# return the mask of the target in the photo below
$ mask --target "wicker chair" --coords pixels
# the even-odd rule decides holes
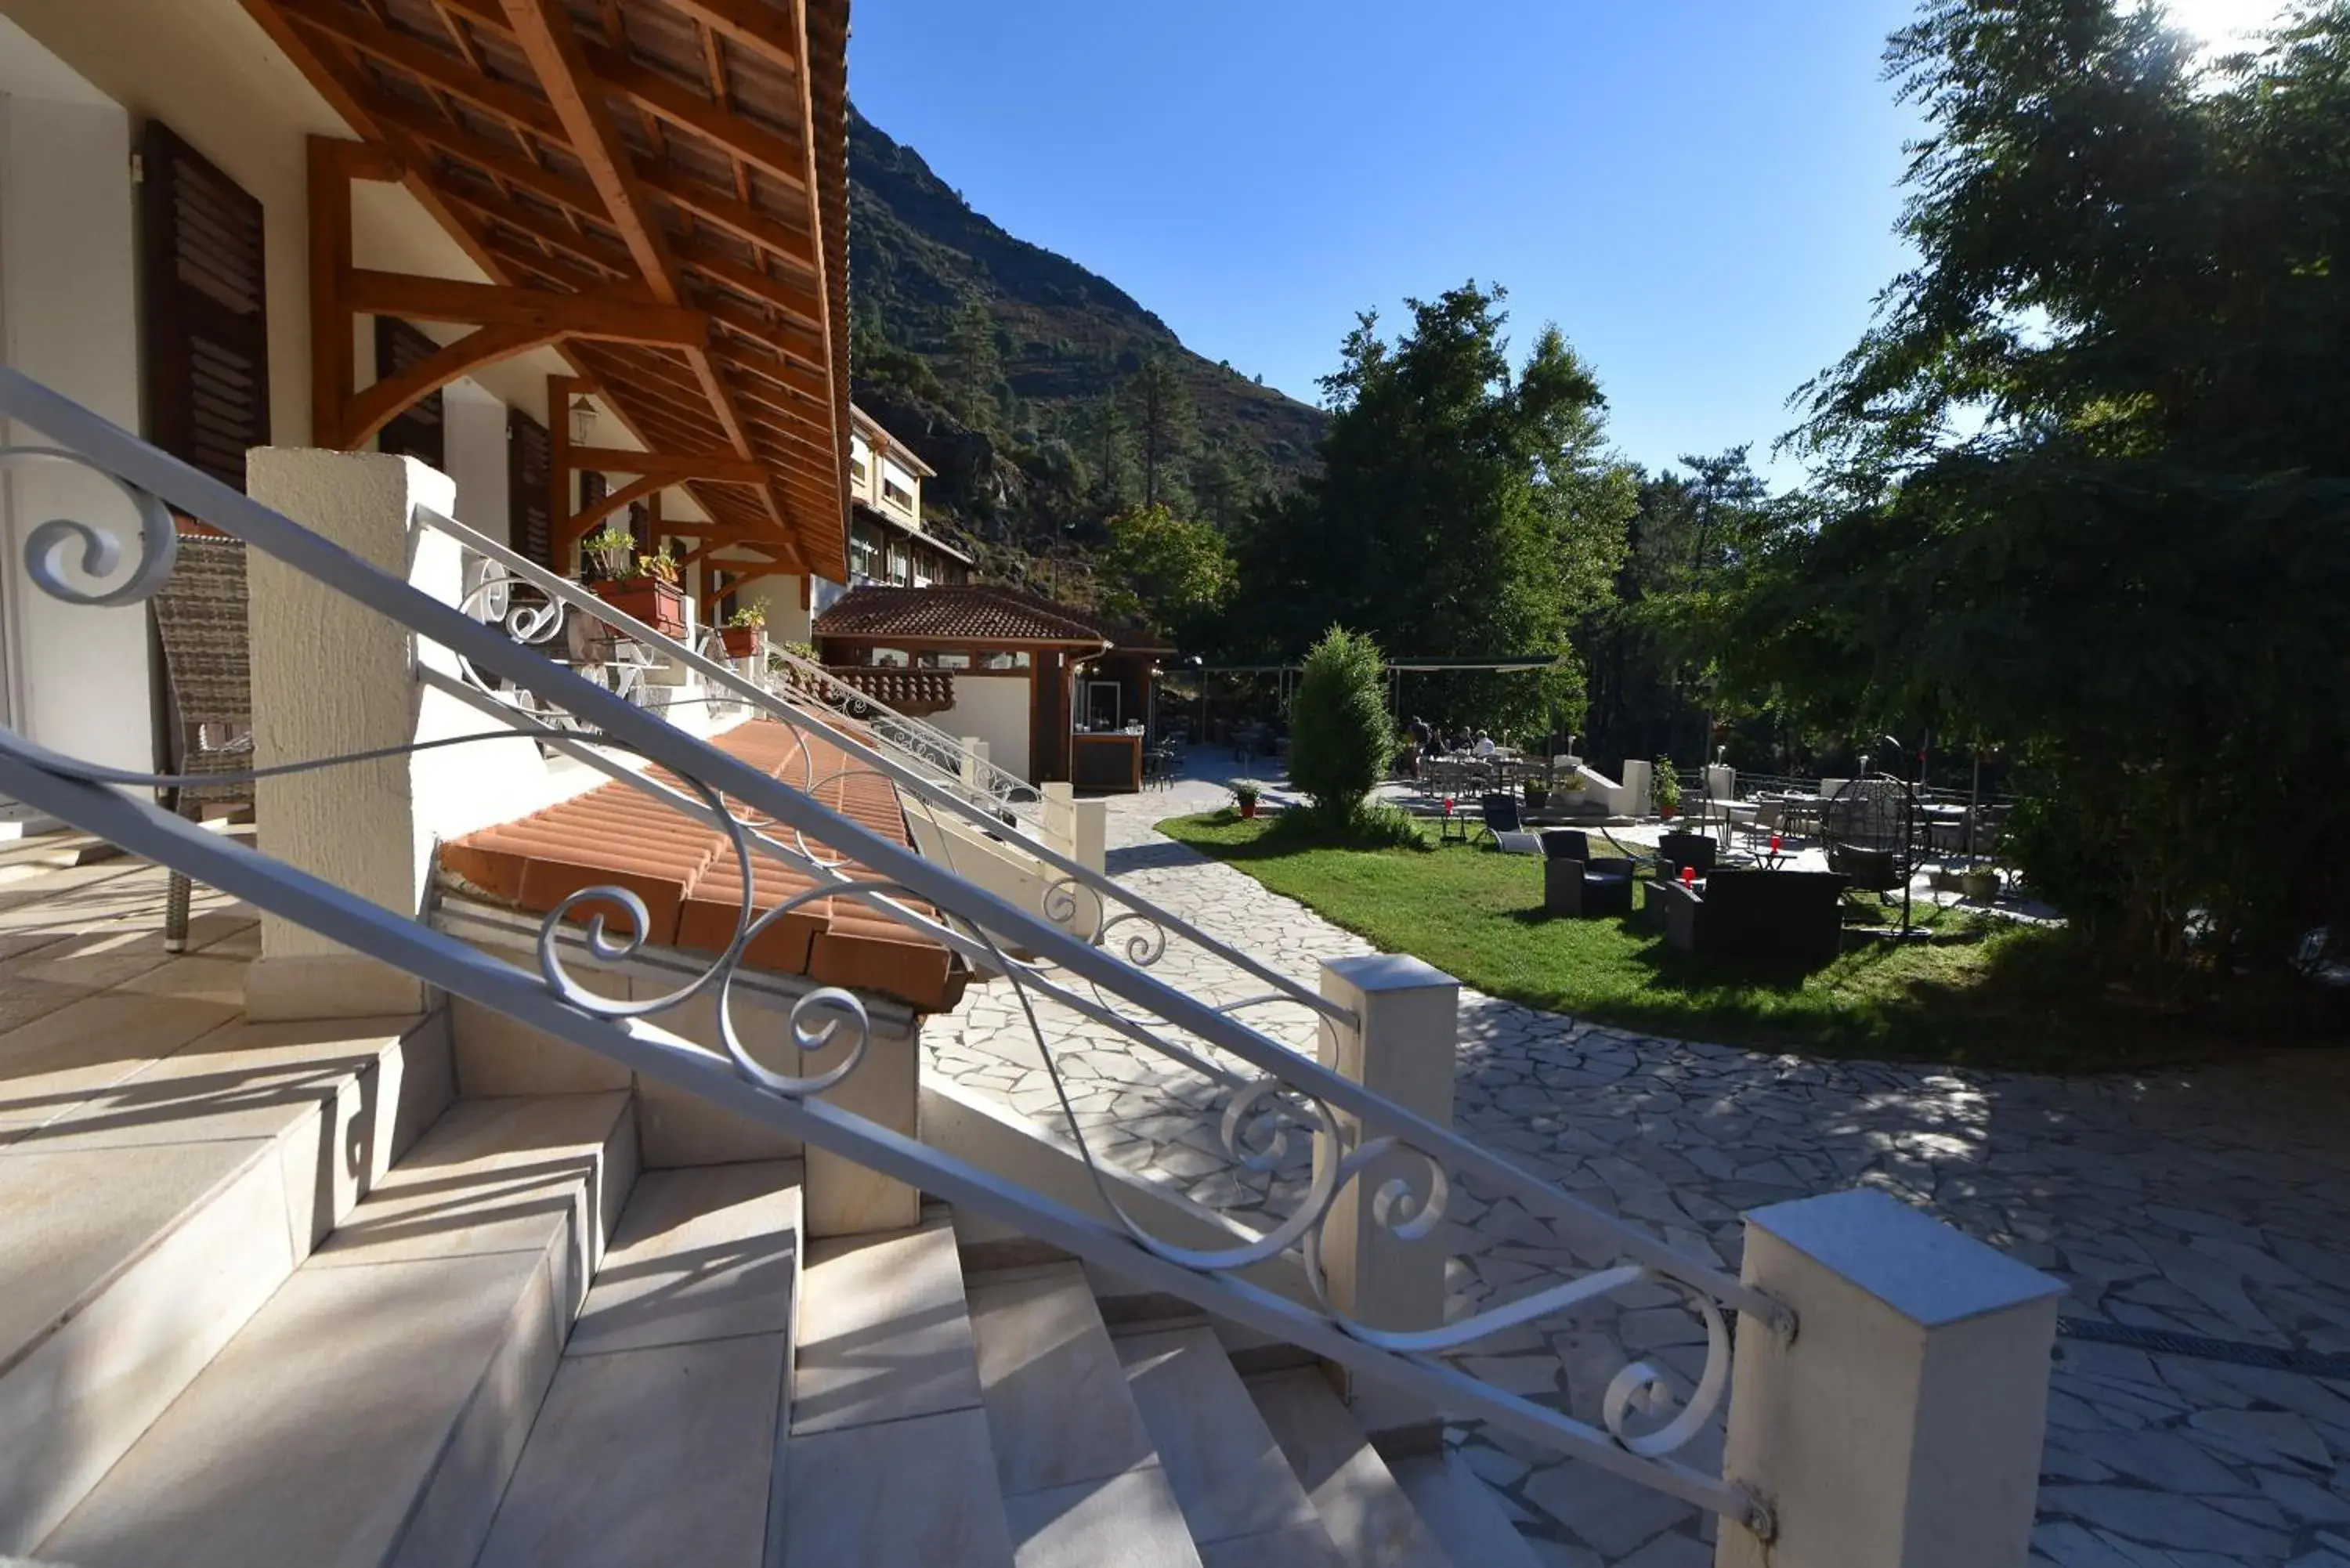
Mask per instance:
[[[245,545],[237,539],[182,530],[176,569],[154,602],[174,722],[170,771],[178,775],[243,774],[253,766],[252,708],[249,664]],[[192,820],[201,820],[205,802],[230,802],[250,806],[255,796],[251,783],[230,779],[191,784],[170,791],[172,809]],[[185,950],[192,889],[188,877],[174,871],[169,878],[164,939],[167,952]]]

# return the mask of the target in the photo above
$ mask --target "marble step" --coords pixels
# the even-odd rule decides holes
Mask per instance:
[[[1457,1454],[1420,1456],[1391,1462],[1391,1472],[1424,1523],[1455,1563],[1483,1568],[1542,1568],[1534,1548],[1514,1526],[1493,1491]]]
[[[1201,1562],[1136,1405],[1082,1266],[1061,1261],[971,1275],[965,1279],[983,1398],[1018,1568],[1199,1568]]]
[[[481,1568],[628,1568],[669,1562],[702,1568],[760,1568],[767,1560],[775,1473],[783,1430],[802,1225],[800,1162],[767,1161],[648,1172],[639,1179],[582,1309],[478,1561]]]
[[[1113,1339],[1133,1396],[1205,1568],[1337,1568],[1342,1560],[1311,1501],[1213,1331],[1202,1321],[1183,1326],[1156,1327]]]
[[[612,1094],[463,1101],[448,1110],[223,1349],[38,1549],[38,1557],[86,1568],[237,1568],[278,1562],[313,1568],[437,1568],[471,1562],[479,1551],[636,1168],[637,1136],[629,1096]]]
[[[1365,1432],[1319,1367],[1281,1371],[1248,1380],[1248,1390],[1344,1561],[1353,1568],[1451,1568],[1451,1560],[1436,1541]]]
[[[29,1552],[78,1504],[450,1103],[451,1072],[445,1018],[293,1024],[223,1021],[240,962],[196,955],[163,963],[123,985],[0,1036],[0,1553]]]
[[[926,1568],[934,1563],[1010,1568],[1014,1557],[978,1373],[973,1338],[951,1221],[939,1214],[910,1229],[812,1242],[802,1274],[782,1513],[782,1563],[837,1568]]]

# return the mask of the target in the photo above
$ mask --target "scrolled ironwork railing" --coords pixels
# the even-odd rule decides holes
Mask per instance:
[[[618,886],[576,892],[540,921],[536,970],[519,967],[161,810],[125,787],[173,782],[68,759],[0,728],[0,791],[423,981],[1100,1264],[1114,1273],[1299,1345],[1463,1417],[1483,1420],[1773,1534],[1767,1502],[1678,1457],[1718,1414],[1731,1365],[1728,1310],[1791,1334],[1794,1319],[1780,1303],[1289,1047],[1242,1016],[1264,997],[1220,1008],[1159,979],[1143,960],[1168,928],[1147,919],[1101,920],[1088,940],[823,805],[816,793],[729,754],[538,651],[551,633],[536,615],[518,638],[504,608],[441,602],[15,373],[0,369],[0,412],[36,427],[123,489],[140,520],[135,559],[101,526],[70,524],[85,583],[53,571],[34,582],[82,602],[134,603],[169,575],[170,529],[154,527],[160,502],[201,518],[456,656],[467,676],[448,676],[418,660],[417,678],[469,702],[493,727],[421,744],[480,743],[519,735],[573,753],[723,834],[744,869],[762,856],[805,877],[810,888],[763,910],[746,874],[727,948],[664,995],[615,1002],[574,974],[566,920],[588,903],[587,962],[619,963],[645,947],[646,908]],[[1220,1087],[1220,1144],[1237,1165],[1271,1169],[1291,1138],[1310,1134],[1327,1153],[1290,1214],[1228,1246],[1203,1248],[1170,1242],[1125,1210],[1095,1167],[1107,1221],[879,1125],[819,1096],[864,1069],[875,1048],[872,1021],[855,992],[818,985],[791,1006],[778,1040],[745,1039],[733,1001],[745,954],[769,927],[816,898],[858,902],[1003,979],[1069,1106],[1042,1005],[1065,1006]],[[1438,1236],[1451,1193],[1466,1181],[1548,1220],[1592,1266],[1437,1327],[1401,1333],[1353,1320],[1332,1298],[1322,1264],[1323,1233],[1341,1196],[1370,1181],[1372,1223],[1406,1241]],[[1481,1380],[1451,1356],[1503,1331],[1662,1285],[1703,1322],[1706,1359],[1693,1379],[1629,1357],[1605,1390],[1597,1426]],[[842,728],[785,702],[775,716],[898,784],[913,808],[980,810]],[[1311,1300],[1291,1300],[1238,1275],[1253,1263],[1293,1253],[1301,1260]],[[695,998],[715,999],[719,1049],[699,1045],[664,1023]],[[741,695],[732,672],[687,650],[673,654],[719,687]],[[518,573],[549,598],[577,608],[572,587],[537,570]],[[1315,997],[1320,1028],[1355,1027],[1346,1010]],[[317,757],[255,773],[345,765],[359,757]],[[820,1069],[795,1070],[816,1051],[839,1053]],[[1090,1166],[1080,1117],[1069,1121]]]
[[[1300,982],[1077,859],[1034,822],[1005,811],[1008,792],[993,784],[980,789],[945,765],[955,759],[979,763],[953,737],[889,710],[813,664],[785,654],[788,666],[832,684],[788,683],[775,690],[659,631],[580,587],[456,520],[420,507],[415,522],[448,535],[477,560],[461,608],[534,649],[566,649],[576,666],[623,675],[606,681],[622,695],[640,699],[644,668],[621,661],[621,649],[649,650],[723,696],[743,702],[846,756],[850,769],[882,775],[899,790],[910,812],[983,837],[1004,840],[1045,869],[1040,907],[1052,922],[1142,968],[1164,959],[1170,940],[1270,988],[1269,993],[1313,1015],[1343,1019],[1343,1011]],[[468,701],[484,694],[546,725],[577,728],[568,712],[550,707],[525,687],[484,670],[461,654],[458,666],[472,691],[454,693]],[[799,787],[808,792],[831,779],[816,774],[811,752],[804,752]],[[945,865],[958,869],[956,843],[947,836],[941,846]],[[1034,788],[1006,774],[1000,775],[1034,797]],[[574,751],[597,766],[602,760]],[[967,845],[963,856],[985,853]]]

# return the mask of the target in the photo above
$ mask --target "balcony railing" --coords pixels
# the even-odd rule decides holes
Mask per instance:
[[[763,910],[746,875],[733,941],[700,975],[664,997],[613,1002],[580,981],[566,922],[584,903],[627,910],[631,931],[588,924],[588,961],[621,962],[644,947],[645,905],[619,887],[576,892],[540,922],[536,971],[522,969],[296,867],[165,814],[135,792],[174,781],[81,763],[0,729],[0,791],[421,980],[1080,1256],[1117,1275],[1295,1345],[1462,1418],[1480,1419],[1740,1521],[1767,1539],[1772,1511],[1744,1487],[1675,1458],[1715,1417],[1729,1382],[1729,1310],[1792,1334],[1788,1310],[1707,1261],[1685,1255],[1451,1129],[1391,1102],[1249,1022],[1261,1005],[1300,1005],[1326,1031],[1358,1027],[1350,1012],[1050,849],[1032,846],[1066,876],[1058,914],[1026,910],[818,802],[816,779],[781,779],[722,752],[546,653],[550,609],[591,614],[639,638],[658,635],[450,518],[422,516],[547,598],[525,623],[432,597],[14,372],[0,370],[0,411],[61,443],[41,457],[86,464],[119,485],[137,522],[134,537],[79,519],[46,522],[26,539],[26,568],[37,590],[74,604],[135,604],[169,578],[177,545],[166,507],[198,517],[453,656],[461,674],[432,673],[419,658],[417,679],[463,697],[493,726],[484,735],[526,734],[586,760],[725,836],[744,867],[760,856],[805,877],[810,888]],[[1177,1245],[1133,1218],[1095,1168],[1107,1221],[903,1135],[820,1096],[864,1068],[875,1038],[863,1002],[847,990],[816,987],[790,1011],[789,1038],[754,1051],[735,1027],[733,984],[748,948],[767,927],[819,898],[858,904],[954,952],[1008,987],[1058,1085],[1055,1042],[1037,1019],[1046,1002],[1069,1009],[1217,1087],[1222,1146],[1237,1165],[1265,1170],[1300,1134],[1326,1151],[1293,1212],[1221,1248]],[[1376,1181],[1373,1224],[1406,1241],[1440,1235],[1448,1195],[1465,1181],[1551,1222],[1595,1268],[1533,1282],[1514,1299],[1438,1326],[1390,1331],[1354,1320],[1325,1288],[1323,1236],[1343,1193]],[[1630,1361],[1608,1384],[1596,1426],[1485,1382],[1449,1357],[1507,1329],[1635,1294],[1652,1305],[1661,1288],[1701,1324],[1706,1359],[1691,1386],[1645,1362]],[[794,684],[789,701],[690,649],[662,650],[708,683],[892,781],[909,807],[1004,830],[995,808],[940,780],[937,762],[876,742],[869,722]],[[1170,934],[1194,941],[1264,980],[1268,993],[1218,1007],[1152,972]],[[1312,1300],[1290,1300],[1239,1275],[1276,1256],[1300,1261]],[[714,997],[723,1051],[702,1048],[671,1027],[682,1005]],[[822,1072],[795,1072],[797,1054],[847,1049]],[[357,757],[306,757],[271,772],[339,766]],[[634,753],[660,771],[629,768],[613,753]]]

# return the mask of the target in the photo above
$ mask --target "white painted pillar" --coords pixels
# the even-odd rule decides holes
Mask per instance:
[[[1653,815],[1653,765],[1648,760],[1627,759],[1624,764],[1624,776],[1620,782],[1624,805],[1617,814],[1637,818]]]
[[[1077,799],[1071,783],[1056,781],[1043,784],[1045,834],[1055,847],[1091,870],[1106,874],[1107,801],[1099,798]]]
[[[256,766],[266,767],[486,730],[491,723],[453,699],[421,688],[420,665],[454,672],[455,658],[322,583],[256,549],[247,566]],[[522,741],[493,741],[262,780],[255,794],[259,848],[409,919],[423,909],[435,842],[522,814],[537,803],[546,774],[535,745]],[[451,512],[454,483],[412,458],[303,449],[255,449],[248,457],[249,493],[304,526],[447,604],[462,600],[463,551],[448,535],[411,526],[415,505]],[[247,1012],[257,1020],[399,1015],[419,1012],[427,1002],[421,983],[279,918],[264,914],[261,957],[247,975]]]
[[[1739,1324],[1723,1473],[1767,1500],[1776,1514],[1777,1538],[1767,1544],[1728,1519],[1721,1526],[1716,1568],[2022,1568],[2033,1521],[2057,1303],[2063,1284],[1880,1192],[1858,1189],[1763,1208],[1747,1216],[1742,1279],[1794,1309],[1800,1327],[1790,1343],[1751,1317]]]
[[[1421,961],[1409,956],[1375,954],[1326,961],[1321,969],[1320,994],[1354,1013],[1355,1028],[1326,1021],[1320,1033],[1320,1063],[1390,1101],[1444,1127],[1451,1125],[1460,981]],[[1425,1239],[1406,1241],[1378,1223],[1372,1209],[1381,1185],[1399,1177],[1413,1195],[1427,1195],[1430,1173],[1425,1159],[1398,1152],[1373,1165],[1337,1196],[1323,1233],[1323,1258],[1333,1303],[1349,1317],[1379,1330],[1439,1327],[1444,1319],[1446,1245],[1441,1223]],[[1340,1112],[1337,1117],[1347,1148],[1355,1147],[1362,1132],[1357,1119]],[[1319,1139],[1314,1154],[1317,1171],[1339,1153]]]

